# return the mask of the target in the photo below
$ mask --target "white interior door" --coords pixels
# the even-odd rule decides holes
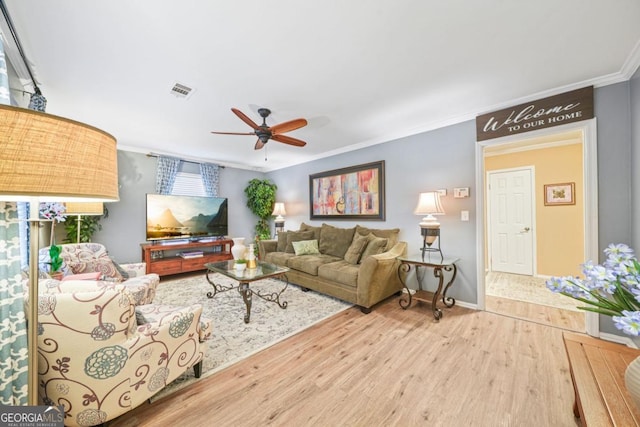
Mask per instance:
[[[490,240],[490,263],[492,271],[503,272],[526,275],[533,275],[533,248],[532,211],[533,203],[532,172],[531,168],[514,170],[490,172],[488,177]]]

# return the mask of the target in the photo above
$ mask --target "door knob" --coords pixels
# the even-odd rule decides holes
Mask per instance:
[[[523,231],[524,232],[529,232],[530,231],[530,227],[525,227]]]

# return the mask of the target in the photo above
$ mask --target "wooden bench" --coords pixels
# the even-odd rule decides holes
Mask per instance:
[[[630,348],[620,344],[613,343],[583,335],[565,332],[563,336],[570,367],[575,392],[574,415],[580,419],[583,426],[640,426],[640,410],[635,404],[626,389],[624,379],[625,371],[630,362],[640,355],[640,350]]]

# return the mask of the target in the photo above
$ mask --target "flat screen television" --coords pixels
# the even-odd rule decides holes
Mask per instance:
[[[228,207],[227,198],[217,197],[206,197],[171,195],[146,194],[146,237],[149,241],[176,239],[197,239],[226,236],[228,232]]]

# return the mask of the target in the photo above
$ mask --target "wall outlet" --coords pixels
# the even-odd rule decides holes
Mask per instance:
[[[469,221],[469,211],[464,210],[462,211],[461,212],[461,221]]]

